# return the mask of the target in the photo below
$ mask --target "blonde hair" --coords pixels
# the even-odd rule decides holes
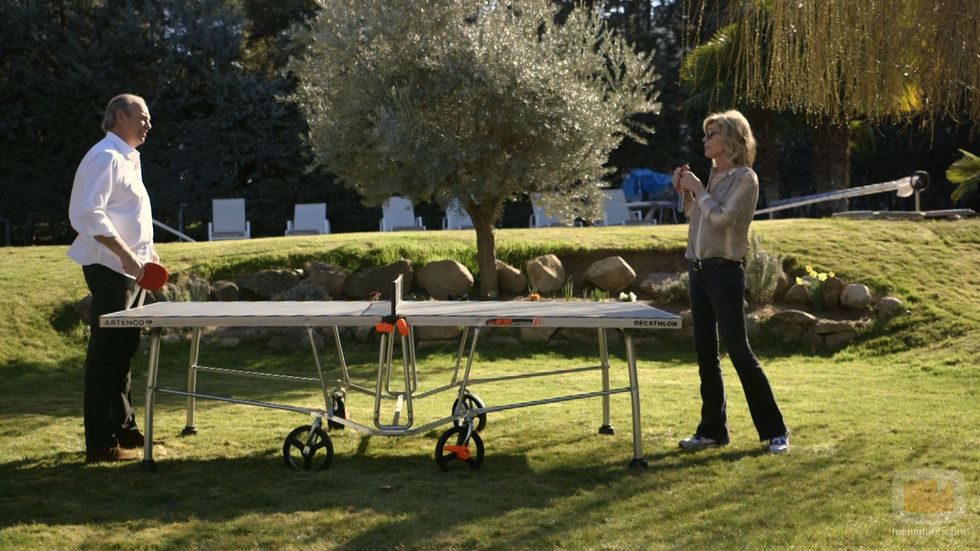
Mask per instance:
[[[747,119],[738,110],[731,110],[723,112],[714,113],[705,118],[702,129],[707,132],[708,127],[713,124],[717,126],[724,147],[733,165],[751,167],[755,159],[756,153],[756,142]]]
[[[118,113],[124,111],[131,114],[133,106],[138,105],[145,105],[145,101],[142,97],[131,94],[121,94],[112,98],[107,105],[102,122],[102,129],[107,132],[115,126]]]

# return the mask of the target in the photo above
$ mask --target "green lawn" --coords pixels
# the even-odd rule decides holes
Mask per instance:
[[[763,338],[754,342],[793,434],[791,454],[777,457],[761,453],[735,373],[725,360],[733,445],[697,454],[681,452],[675,442],[694,431],[699,408],[697,375],[690,343],[647,338],[638,343],[644,450],[651,467],[644,472],[626,469],[632,448],[628,397],[612,397],[614,437],[595,434],[602,416],[598,398],[491,414],[485,432],[486,458],[480,471],[439,472],[431,456],[441,429],[408,438],[362,438],[352,431],[332,432],[337,455],[329,471],[296,473],[283,467],[280,450],[286,433],[309,420],[298,414],[213,402],[198,403],[198,436],[182,437],[184,400],[160,395],[155,423],[159,472],[147,475],[134,465],[84,466],[81,403],[85,334],[70,306],[86,294],[79,269],[65,257],[65,247],[0,248],[0,549],[233,549],[708,548],[910,548],[965,549],[980,547],[978,362],[980,349],[980,221],[912,223],[823,220],[756,221],[768,249],[899,296],[912,313],[862,335],[857,343],[834,355],[810,355]],[[427,232],[423,234],[355,234],[161,246],[165,263],[211,276],[314,259],[371,263],[405,256],[417,262],[449,256],[472,266],[470,232]],[[536,253],[573,251],[676,252],[684,246],[684,226],[499,231],[499,256],[516,265]],[[476,369],[495,374],[525,372],[529,366],[572,367],[591,362],[589,347],[515,346],[486,342]],[[286,354],[249,346],[231,350],[204,350],[202,363],[311,375],[311,359],[302,351]],[[491,384],[475,389],[490,404],[595,389],[597,375]],[[201,390],[229,389],[240,396],[318,407],[323,404],[316,388],[201,375]],[[455,347],[427,347],[419,351],[423,390],[446,381]],[[951,520],[923,525],[900,518],[919,505],[896,498],[896,484],[910,496],[916,488],[938,499],[925,511],[955,510]],[[188,345],[166,344],[160,381],[179,388]],[[377,350],[352,343],[347,350],[355,377],[371,386]],[[443,394],[417,403],[419,421],[446,416],[452,399]],[[357,394],[349,401],[355,418],[369,421],[374,400]],[[142,416],[145,355],[134,366],[137,409]],[[613,386],[625,384],[621,347],[614,347]],[[946,487],[931,487],[922,469],[958,479]]]

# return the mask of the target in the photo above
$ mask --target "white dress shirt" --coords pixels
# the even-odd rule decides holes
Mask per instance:
[[[68,256],[82,265],[100,264],[125,275],[120,258],[108,248],[95,240],[95,236],[119,237],[133,252],[142,263],[153,259],[153,228],[150,200],[142,181],[140,153],[114,133],[108,132],[105,137],[88,151],[76,171],[70,201],[69,216],[72,227],[78,232],[78,236],[68,250]]]

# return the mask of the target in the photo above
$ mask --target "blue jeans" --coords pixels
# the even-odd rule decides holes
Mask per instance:
[[[722,261],[698,269],[689,268],[690,291],[695,347],[699,368],[702,401],[701,420],[695,434],[725,443],[729,441],[725,393],[719,355],[719,333],[740,379],[750,412],[761,441],[787,434],[787,430],[765,373],[751,349],[747,338],[744,319],[745,274],[741,263]]]

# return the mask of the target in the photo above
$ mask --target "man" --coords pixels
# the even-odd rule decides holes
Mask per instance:
[[[153,231],[150,201],[142,181],[140,155],[135,149],[143,144],[151,127],[149,110],[140,96],[122,94],[109,101],[102,124],[107,136],[88,151],[78,167],[74,180],[69,207],[70,223],[79,234],[68,250],[68,256],[82,265],[84,277],[92,296],[90,325],[91,331],[85,366],[84,412],[86,463],[135,459],[139,456],[132,450],[143,446],[144,439],[137,426],[131,400],[131,360],[138,348],[141,331],[137,328],[99,328],[99,315],[122,310],[132,306],[137,293],[135,279],[146,262],[159,260],[153,245]]]

